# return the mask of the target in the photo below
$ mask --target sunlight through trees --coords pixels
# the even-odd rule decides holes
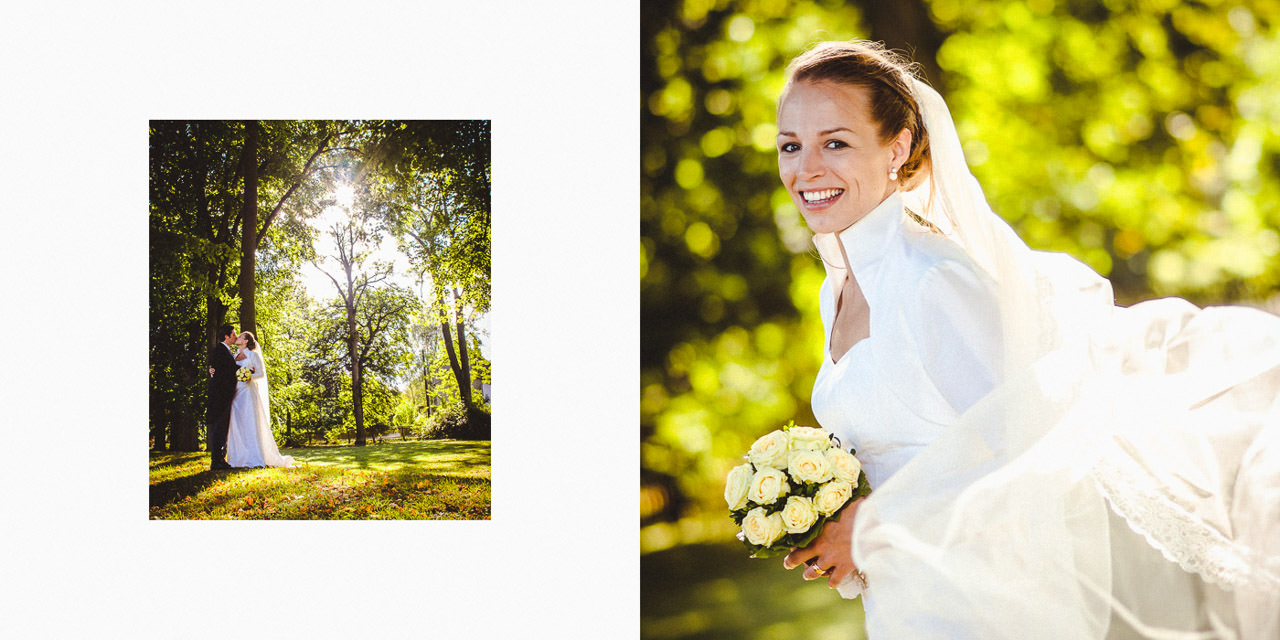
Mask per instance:
[[[272,405],[273,429],[287,445],[352,439],[362,446],[369,436],[421,437],[462,431],[474,437],[488,436],[488,404],[470,399],[473,388],[488,383],[488,361],[482,356],[480,321],[489,308],[489,126],[487,121],[153,121],[150,126],[151,441],[154,448],[193,452],[202,445],[207,378],[205,358],[216,327],[225,321],[255,332],[263,346],[276,401]],[[411,356],[428,352],[410,340],[410,327],[440,317],[440,296],[448,290],[460,302],[447,313],[453,328],[446,346],[465,355],[444,374],[433,356],[426,367]],[[322,293],[307,290],[297,272],[308,263],[323,266],[333,286]],[[380,252],[398,245],[406,248],[396,269]],[[409,248],[410,233],[430,250]]]

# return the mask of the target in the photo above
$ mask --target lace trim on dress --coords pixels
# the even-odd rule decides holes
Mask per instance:
[[[1139,534],[1168,560],[1177,563],[1183,570],[1200,575],[1204,579],[1229,591],[1244,588],[1280,593],[1280,558],[1270,558],[1228,538],[1215,528],[1178,503],[1175,493],[1148,470],[1142,468],[1141,462],[1120,455],[1127,463],[1121,463],[1115,455],[1100,460],[1091,471],[1091,475],[1113,511],[1122,517],[1133,531]]]

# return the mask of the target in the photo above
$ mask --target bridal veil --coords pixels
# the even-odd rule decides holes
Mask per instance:
[[[923,216],[964,249],[995,285],[1003,334],[1002,384],[874,492],[860,507],[855,522],[854,560],[867,576],[868,621],[882,637],[931,637],[964,628],[981,638],[1063,637],[1280,638],[1280,347],[1280,319],[1260,311],[1236,307],[1200,309],[1182,300],[1164,299],[1119,309],[1107,281],[1067,256],[1031,251],[990,207],[967,166],[951,115],[939,94],[917,80],[913,85],[933,150],[928,179],[902,195],[907,208]]]

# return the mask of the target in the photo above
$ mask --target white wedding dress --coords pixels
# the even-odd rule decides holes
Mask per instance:
[[[1118,309],[1106,280],[1067,256],[1031,252],[990,210],[964,164],[950,117],[936,92],[916,83],[934,153],[933,184],[889,199],[845,231],[813,237],[828,273],[820,293],[826,344],[811,403],[819,423],[856,448],[873,490],[854,517],[853,559],[867,579],[841,585],[843,596],[863,596],[869,638],[1280,638],[1280,318],[1246,308],[1197,308],[1182,300],[1164,299]],[[829,349],[836,293],[846,277],[840,243],[870,308],[870,334],[834,362]],[[905,211],[922,214],[945,232],[932,234]]]
[[[282,456],[279,452],[270,425],[269,395],[265,364],[259,350],[245,350],[247,357],[237,363],[241,366],[255,369],[249,382],[238,382],[232,405],[227,444],[227,461],[233,467],[292,467],[294,461],[291,456]]]

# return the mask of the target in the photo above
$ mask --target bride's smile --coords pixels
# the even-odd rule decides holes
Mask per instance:
[[[806,204],[811,209],[828,206],[836,200],[845,190],[836,188],[838,189],[807,190],[799,191]]]

